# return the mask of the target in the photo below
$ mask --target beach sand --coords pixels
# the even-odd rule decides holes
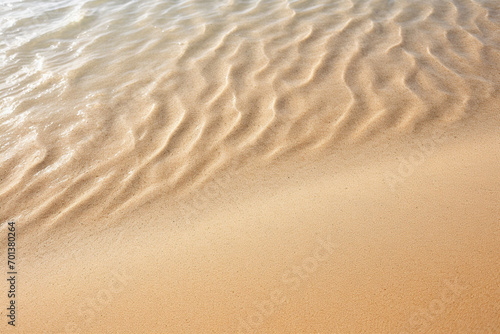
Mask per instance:
[[[320,1],[316,7],[311,1],[231,3],[219,10],[234,14],[210,19],[197,31],[196,6],[178,9],[190,20],[194,30],[171,33],[185,44],[168,43],[159,38],[135,48],[108,51],[119,58],[106,68],[110,75],[99,75],[105,65],[89,62],[67,70],[67,86],[58,99],[23,91],[11,113],[1,115],[0,219],[0,255],[7,259],[8,221],[16,222],[17,244],[16,327],[8,325],[8,284],[2,279],[0,332],[5,333],[495,333],[500,332],[500,5],[496,1],[428,1]],[[139,22],[141,36],[158,31]]]

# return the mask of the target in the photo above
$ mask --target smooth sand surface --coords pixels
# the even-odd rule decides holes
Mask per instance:
[[[0,115],[0,257],[6,259],[8,220],[17,223],[17,327],[7,325],[7,283],[0,284],[0,333],[500,333],[500,4],[496,1],[303,1],[229,2],[215,10],[205,3],[188,0],[170,8],[158,2],[143,13],[140,6],[111,6],[108,16],[98,18],[91,9],[61,31],[53,30],[15,48],[18,55],[60,38],[64,52],[78,52],[78,60],[38,53],[54,71],[45,76],[31,63],[24,67],[23,77],[7,66]],[[112,29],[131,32],[118,38]],[[64,35],[76,44],[66,47]]]
[[[331,160],[306,164],[302,168],[286,163],[265,169],[249,167],[225,184],[222,178],[198,203],[199,208],[190,225],[179,223],[169,200],[151,203],[111,224],[109,229],[95,236],[73,229],[78,238],[62,243],[67,233],[46,235],[43,252],[27,245],[23,246],[22,277],[37,277],[20,283],[22,310],[19,314],[22,332],[52,332],[127,333],[133,332],[190,333],[284,332],[305,333],[498,333],[499,302],[500,192],[500,142],[495,131],[456,128],[418,139],[408,144],[389,146],[382,142],[364,150],[354,150],[349,166],[343,166]],[[400,161],[414,159],[422,151],[425,157],[404,174],[399,174]],[[388,171],[402,178],[395,188],[388,178]],[[435,137],[434,145],[424,141]]]

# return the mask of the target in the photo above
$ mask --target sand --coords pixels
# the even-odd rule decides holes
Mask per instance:
[[[147,44],[132,44],[130,53],[112,48],[107,51],[117,60],[105,69],[99,61],[68,66],[64,75],[68,85],[55,101],[50,94],[35,98],[32,92],[14,92],[13,112],[1,115],[0,219],[0,255],[6,259],[8,221],[17,223],[17,327],[7,325],[8,294],[1,292],[1,333],[500,333],[500,87],[500,5],[493,1],[428,1],[320,1],[316,7],[310,1],[231,3],[217,10],[233,14],[196,23],[202,5],[174,8],[190,20],[194,30],[173,32],[174,44],[158,38]],[[156,27],[136,21],[140,36],[155,36]],[[105,43],[84,50],[101,50]]]

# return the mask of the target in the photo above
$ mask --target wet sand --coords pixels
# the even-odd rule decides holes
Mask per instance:
[[[495,129],[483,128],[480,136],[477,129],[452,128],[447,132],[440,131],[407,143],[390,146],[381,141],[368,149],[351,150],[350,163],[338,164],[335,159],[307,163],[300,168],[288,162],[263,169],[259,166],[235,173],[228,183],[223,177],[197,200],[189,224],[182,220],[184,209],[167,199],[150,203],[120,219],[110,221],[107,229],[92,236],[87,226],[53,231],[44,236],[43,249],[22,245],[22,276],[37,278],[22,281],[20,322],[24,331],[107,333],[144,332],[180,333],[189,332],[238,333],[256,332],[333,333],[378,332],[385,333],[494,333],[498,332],[499,268],[498,256],[500,236],[499,217],[500,173],[497,167],[500,146]],[[401,161],[410,161],[422,152],[424,159],[406,170],[402,169]],[[389,176],[401,177],[396,186]]]
[[[7,325],[6,311],[2,311],[1,333],[500,333],[500,103],[500,6],[494,1],[455,0],[450,2],[432,1],[320,1],[316,7],[310,1],[231,3],[214,11],[198,2],[165,8],[160,3],[149,9],[187,21],[189,30],[169,26],[170,40],[159,37],[160,23],[133,8],[135,30],[118,46],[107,33],[78,37],[88,61],[61,63],[51,75],[25,70],[30,87],[8,65],[1,104],[10,111],[0,114],[0,146],[1,256],[6,259],[8,221],[17,222],[17,327]],[[15,47],[18,53],[41,46],[54,31]],[[72,16],[81,27],[94,24],[90,8],[81,16]],[[102,62],[98,52],[108,52],[114,63]],[[108,26],[125,23],[110,15]],[[1,305],[8,305],[7,294],[2,292]],[[211,13],[199,23],[196,14]]]

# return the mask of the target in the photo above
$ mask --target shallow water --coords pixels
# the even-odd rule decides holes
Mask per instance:
[[[138,198],[195,188],[225,166],[236,161],[243,164],[250,159],[272,162],[281,156],[323,150],[328,153],[339,143],[347,145],[382,135],[414,132],[430,126],[461,121],[494,111],[480,107],[485,103],[500,98],[500,4],[497,0],[355,1],[109,1],[70,1],[3,1],[0,5],[0,184],[1,220],[14,219],[31,222],[63,220],[81,216],[90,210],[95,214],[110,214],[122,207],[133,205]]]

